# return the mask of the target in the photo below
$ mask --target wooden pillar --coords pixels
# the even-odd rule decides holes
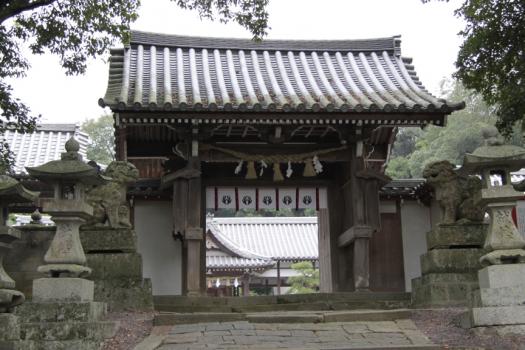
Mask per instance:
[[[250,274],[249,276],[249,273],[245,273],[243,276],[242,280],[243,296],[249,296]]]
[[[320,292],[329,293],[334,292],[333,268],[332,263],[332,244],[330,234],[330,224],[329,209],[321,209],[317,212],[318,222],[318,236],[319,258],[320,289]]]
[[[352,259],[353,289],[357,291],[365,291],[369,290],[370,284],[370,251],[369,242],[372,234],[380,229],[379,198],[379,190],[381,186],[389,180],[389,178],[375,171],[366,168],[364,159],[357,144],[352,148],[351,159],[349,163],[346,167],[346,172],[347,180],[343,186],[343,190],[345,202],[345,215],[347,215],[345,227],[350,227],[340,235],[338,239],[338,246],[341,248],[348,246],[352,246]]]
[[[278,260],[277,263],[277,295],[281,295],[281,284],[280,267],[280,260]]]
[[[183,251],[182,258],[183,256],[183,294],[193,296],[202,294],[205,290],[205,279],[203,276],[202,255],[206,253],[203,248],[204,234],[204,229],[202,226],[201,183],[198,158],[196,159],[191,159],[187,167],[166,176],[162,179],[165,185],[167,182],[172,183],[173,189],[173,221],[174,233],[178,233],[182,234],[184,238]]]

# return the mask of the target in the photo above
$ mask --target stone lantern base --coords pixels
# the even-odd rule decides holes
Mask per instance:
[[[505,327],[509,332],[525,334],[525,264],[504,264],[502,265],[493,265],[483,268],[478,272],[478,276],[480,289],[475,291],[472,296],[471,304],[471,308],[466,316],[464,324],[467,327],[487,327],[502,326],[500,330],[505,332]]]
[[[0,333],[0,349],[11,350],[18,349],[20,338],[20,330],[19,319],[16,315],[9,313],[0,313],[0,330],[2,330]]]
[[[16,312],[20,319],[21,338],[20,349],[63,349],[90,350],[99,349],[104,339],[112,337],[116,333],[117,323],[103,320],[107,312],[107,303],[93,301],[94,293],[94,282],[81,278],[74,278],[62,277],[60,278],[41,278],[33,281],[33,300],[18,307]]]

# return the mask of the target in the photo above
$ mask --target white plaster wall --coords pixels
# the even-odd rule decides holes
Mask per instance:
[[[411,279],[421,276],[420,255],[424,254],[427,250],[426,245],[426,234],[431,228],[431,208],[413,201],[405,200],[401,207],[401,220],[402,232],[403,250],[405,281],[405,287],[407,292],[411,292]]]
[[[153,295],[181,295],[181,246],[180,241],[175,241],[172,237],[172,203],[167,201],[142,201],[136,200],[134,204],[134,214],[135,228],[138,238],[138,250],[142,254],[143,262],[143,277],[151,278],[152,282]]]

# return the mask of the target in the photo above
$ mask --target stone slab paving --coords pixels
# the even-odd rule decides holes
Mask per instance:
[[[217,323],[204,323],[173,326],[157,350],[227,349],[347,349],[370,348],[413,348],[419,346],[423,348],[432,344],[424,334],[420,332],[411,320],[404,319],[392,321],[360,322],[300,323],[251,323],[244,321]]]

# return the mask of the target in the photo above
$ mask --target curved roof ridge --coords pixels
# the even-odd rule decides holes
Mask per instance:
[[[264,261],[272,262],[271,257],[261,255],[253,252],[245,248],[241,247],[226,236],[221,231],[212,221],[207,221],[207,231],[209,231],[218,242],[221,245],[230,253],[240,258],[266,260]]]
[[[360,39],[334,39],[330,40],[322,39],[265,39],[261,41],[255,41],[251,39],[241,38],[209,37],[192,36],[158,33],[132,30],[131,35],[130,44],[136,44],[155,45],[173,47],[205,48],[218,49],[240,49],[263,50],[312,51],[399,51],[400,45],[400,35],[380,38]]]

